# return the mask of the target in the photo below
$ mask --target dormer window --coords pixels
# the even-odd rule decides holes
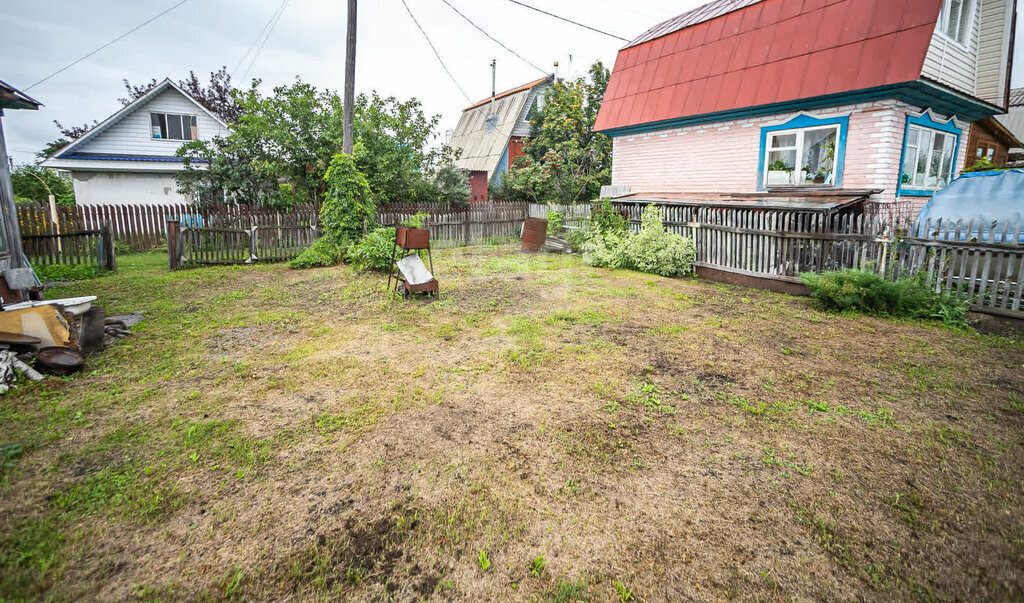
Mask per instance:
[[[970,31],[974,0],[944,0],[937,27],[944,35],[962,45],[967,45],[970,37]]]
[[[193,115],[167,114],[161,113],[151,113],[151,135],[153,139],[185,141],[197,140],[197,118]]]

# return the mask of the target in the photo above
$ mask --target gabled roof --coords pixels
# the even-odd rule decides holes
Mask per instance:
[[[526,120],[531,106],[538,93],[554,80],[552,75],[496,95],[492,114],[490,98],[475,104],[464,110],[449,142],[450,147],[461,150],[460,158],[454,163],[457,168],[472,171],[485,171],[491,178],[501,162],[502,157],[517,125]]]
[[[86,133],[53,155],[51,159],[63,158],[74,153],[77,148],[83,146],[114,125],[118,123],[144,106],[154,98],[169,88],[172,88],[181,94],[198,108],[227,129],[227,124],[215,114],[210,111],[179,86],[167,78],[138,98],[95,126]]]
[[[31,97],[1,80],[0,81],[0,109],[20,109],[37,110],[42,104]]]
[[[832,98],[869,90],[877,91],[914,82],[914,93],[926,97],[941,86],[921,80],[923,66],[942,3],[937,0],[719,0],[656,26],[619,52],[594,129],[605,131],[735,111],[756,107],[778,106],[806,99]],[[999,112],[982,101],[950,92],[948,101],[974,106],[981,115]]]
[[[494,101],[523,91],[528,90],[545,83],[549,83],[553,81],[554,75],[549,75],[542,78],[514,88],[498,93],[494,97]],[[462,111],[468,111],[490,103],[493,98],[489,97],[475,103]]]

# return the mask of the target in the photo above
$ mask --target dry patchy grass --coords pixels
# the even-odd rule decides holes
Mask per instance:
[[[75,286],[61,293],[98,293],[110,312],[143,311],[147,321],[124,343],[91,360],[88,374],[22,386],[0,406],[4,451],[0,501],[0,598],[111,599],[498,599],[589,600],[903,598],[1018,599],[1024,596],[1024,515],[1023,510],[1024,344],[924,323],[821,313],[810,300],[709,283],[587,268],[569,256],[525,255],[505,246],[439,252],[440,300],[394,301],[383,292],[383,278],[339,268],[293,272],[282,266],[207,268],[169,274],[147,255],[126,258],[121,273]]]

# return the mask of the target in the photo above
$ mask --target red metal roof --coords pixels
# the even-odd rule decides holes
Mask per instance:
[[[603,130],[798,100],[914,81],[920,78],[925,57],[943,0],[765,0],[751,3],[744,0],[720,0],[657,26],[619,52],[594,129]]]

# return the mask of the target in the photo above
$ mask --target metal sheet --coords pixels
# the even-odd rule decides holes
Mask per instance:
[[[402,276],[409,285],[421,285],[433,280],[433,276],[423,263],[421,258],[417,254],[413,254],[402,259],[397,262],[397,266]]]

